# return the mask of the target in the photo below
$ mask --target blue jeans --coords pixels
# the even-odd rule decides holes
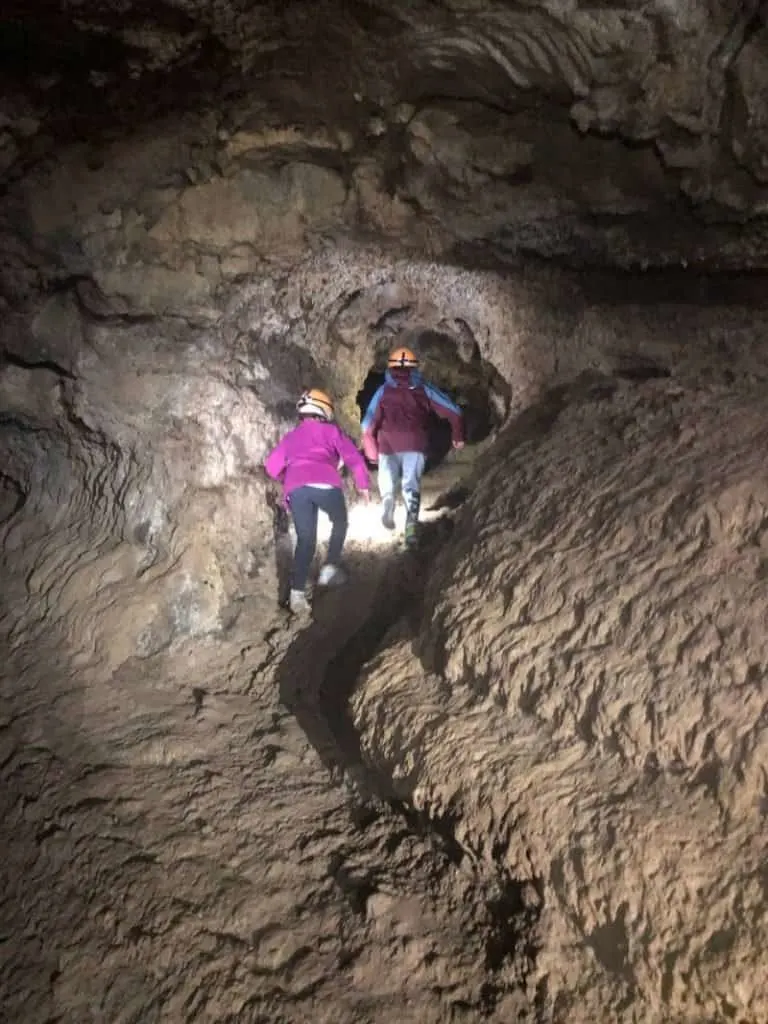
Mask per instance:
[[[291,491],[289,498],[289,506],[297,536],[292,573],[291,588],[295,590],[305,590],[310,568],[316,551],[318,514],[321,510],[327,514],[332,524],[332,530],[328,545],[327,563],[333,565],[339,564],[346,536],[348,521],[346,504],[342,490],[338,488],[322,488],[304,486]]]
[[[379,454],[378,467],[378,488],[385,508],[395,509],[395,493],[399,485],[401,487],[408,521],[414,522],[419,518],[421,481],[426,461],[426,454],[419,452],[404,452],[393,454]]]

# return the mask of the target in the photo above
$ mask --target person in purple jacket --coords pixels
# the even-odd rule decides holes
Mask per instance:
[[[311,609],[306,590],[309,571],[316,551],[318,515],[319,511],[327,513],[332,525],[326,560],[320,571],[317,585],[324,586],[344,582],[345,577],[340,562],[347,531],[347,511],[339,469],[342,463],[351,470],[358,490],[365,502],[369,501],[369,476],[365,460],[351,439],[334,422],[333,402],[326,393],[318,389],[304,391],[297,404],[300,423],[284,437],[266,457],[264,467],[269,477],[282,483],[286,504],[292,516],[297,537],[292,571],[289,604],[293,614],[309,614]]]
[[[429,448],[430,419],[434,414],[450,423],[453,448],[464,447],[464,424],[462,410],[445,394],[424,379],[418,368],[420,362],[412,350],[401,346],[390,353],[384,384],[373,395],[362,421],[364,452],[371,462],[378,462],[378,484],[382,502],[382,524],[391,531],[395,528],[394,514],[397,488],[401,487],[406,510],[405,543],[411,547],[417,540],[416,532],[420,508],[421,481]]]

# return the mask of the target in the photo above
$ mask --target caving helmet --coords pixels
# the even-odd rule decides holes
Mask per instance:
[[[301,397],[297,403],[297,410],[300,415],[318,417],[328,421],[332,421],[334,417],[334,409],[333,402],[327,393],[319,389],[307,389],[302,393]]]
[[[391,352],[388,359],[388,365],[390,369],[396,369],[400,368],[405,369],[416,368],[419,364],[419,360],[413,351],[405,347],[398,347]]]

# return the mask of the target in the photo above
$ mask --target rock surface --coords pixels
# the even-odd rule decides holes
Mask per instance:
[[[0,978],[5,1018],[30,1021],[152,1020],[330,1022],[397,1019],[413,1023],[474,1020],[498,1007],[526,1013],[525,999],[498,974],[499,885],[457,862],[455,845],[396,804],[362,763],[344,708],[358,669],[385,629],[423,589],[424,565],[406,568],[391,547],[374,552],[351,546],[351,588],[326,594],[317,605],[316,622],[305,632],[290,626],[275,609],[265,614],[261,583],[242,596],[243,614],[223,638],[181,643],[150,658],[132,657],[109,675],[101,663],[76,665],[50,624],[44,641],[28,636],[18,642],[2,673],[3,816],[10,840],[0,871],[3,919],[14,936],[5,946]]]
[[[763,426],[768,357],[764,4],[421,1],[366,2],[6,0],[0,18],[0,765],[7,846],[1,869],[0,1017],[9,1021],[328,1022],[611,1021],[668,1024],[765,1021],[765,876],[759,843],[765,812]],[[417,346],[428,374],[465,405],[472,446],[427,477],[444,517],[428,526],[422,554],[404,559],[367,518],[351,543],[352,584],[318,600],[316,623],[300,632],[277,609],[288,543],[283,515],[258,470],[265,451],[293,420],[296,393],[309,382],[335,393],[340,423],[356,434],[360,399],[394,340]]]
[[[497,451],[458,518],[454,538],[434,569],[420,630],[392,641],[372,663],[353,701],[354,718],[370,761],[393,781],[399,796],[436,819],[448,819],[469,858],[543,894],[533,984],[537,985],[544,1019],[553,1021],[636,1020],[655,1021],[764,1020],[768,1009],[763,985],[768,895],[764,863],[768,694],[762,638],[768,617],[765,581],[768,492],[763,461],[765,404],[761,393],[735,398],[724,391],[690,392],[673,383],[645,384],[640,395],[600,379],[565,393],[506,433],[507,456]]]
[[[533,252],[581,263],[766,265],[766,137],[761,110],[766,86],[764,6],[756,0],[727,5],[656,0],[642,5],[539,2],[511,6],[494,0],[341,4],[332,0],[275,4],[226,0],[212,5],[183,0],[151,10],[140,2],[13,0],[2,21],[6,93],[0,113],[0,171],[8,182],[60,169],[70,183],[89,181],[115,157],[131,186],[154,164],[152,211],[141,210],[130,226],[136,236],[205,238],[213,249],[223,235],[247,246],[284,221],[279,244],[299,235],[301,219],[318,200],[328,230],[343,204],[354,210],[358,225],[443,252],[471,241],[506,259]],[[64,144],[72,147],[78,167],[60,155]],[[192,302],[206,286],[200,280],[185,299]],[[208,217],[215,196],[221,218]],[[65,211],[65,231],[78,222]],[[92,194],[94,215],[99,204],[99,187]]]

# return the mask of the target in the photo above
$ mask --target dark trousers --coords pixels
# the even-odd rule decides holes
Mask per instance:
[[[304,486],[291,491],[289,505],[297,536],[291,583],[292,589],[303,590],[306,585],[310,568],[316,551],[317,537],[318,511],[326,512],[331,522],[332,530],[328,545],[327,564],[338,565],[346,537],[348,521],[346,504],[343,492],[338,488],[322,488]]]

